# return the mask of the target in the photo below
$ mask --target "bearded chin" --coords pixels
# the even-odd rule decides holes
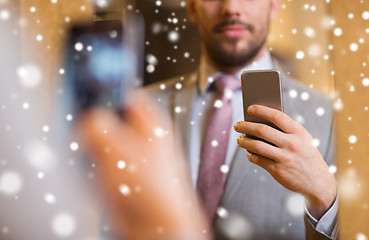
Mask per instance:
[[[210,58],[218,65],[226,67],[237,67],[244,66],[252,62],[252,61],[259,52],[265,43],[266,39],[265,38],[258,44],[254,43],[250,43],[248,49],[241,50],[237,50],[237,39],[232,39],[227,43],[232,46],[227,49],[225,47],[221,47],[221,44],[218,44],[213,41],[210,43],[205,43],[205,47]]]

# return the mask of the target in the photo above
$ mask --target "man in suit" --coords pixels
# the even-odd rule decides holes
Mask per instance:
[[[276,17],[281,0],[186,0],[190,20],[197,24],[201,39],[202,56],[199,67],[194,73],[182,76],[152,85],[146,89],[172,116],[181,134],[183,146],[187,154],[193,180],[209,221],[214,225],[215,238],[220,239],[329,239],[336,239],[338,234],[336,219],[337,212],[336,181],[328,166],[334,163],[332,124],[333,113],[327,97],[300,84],[283,73],[278,64],[271,56],[266,47],[266,41],[270,21]],[[279,131],[265,125],[243,121],[241,92],[239,86],[240,72],[251,69],[280,69],[282,73],[282,88],[284,103],[284,113],[264,106],[251,106],[248,110],[250,114],[269,120],[283,131]],[[258,140],[247,138],[243,134],[250,134],[264,139],[274,144],[274,146]],[[248,153],[242,149],[248,150],[254,154]]]

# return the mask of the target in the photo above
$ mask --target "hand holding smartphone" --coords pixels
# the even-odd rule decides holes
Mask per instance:
[[[251,122],[265,124],[277,129],[280,130],[276,125],[264,119],[260,118],[250,115],[247,111],[248,107],[252,105],[261,105],[273,108],[283,112],[283,104],[281,88],[281,80],[279,70],[272,70],[258,70],[246,71],[242,72],[241,78],[242,92],[243,98],[244,120]],[[258,138],[254,136],[246,135],[247,137],[259,140],[266,142],[265,140]]]

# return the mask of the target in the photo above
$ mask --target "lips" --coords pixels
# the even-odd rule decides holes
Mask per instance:
[[[219,33],[226,35],[228,37],[234,38],[235,37],[239,37],[247,31],[247,29],[243,26],[231,25],[227,25],[229,26],[225,26],[219,29]]]

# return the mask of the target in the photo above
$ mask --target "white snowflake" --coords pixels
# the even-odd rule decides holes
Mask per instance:
[[[301,99],[305,101],[307,101],[308,100],[310,96],[309,97],[309,93],[305,92],[301,93]]]
[[[289,97],[292,98],[296,98],[298,94],[296,90],[293,89],[289,91]]]
[[[368,20],[369,18],[369,12],[368,11],[364,11],[362,14],[362,18],[365,20]]]
[[[323,116],[325,112],[324,108],[320,107],[319,106],[316,110],[316,114],[319,116]]]
[[[350,135],[348,139],[349,143],[354,144],[357,142],[357,137],[354,135]]]
[[[66,117],[67,122],[68,121],[72,121],[73,119],[73,115],[71,114],[67,114]]]
[[[343,106],[342,100],[341,99],[337,99],[334,103],[334,109],[338,111],[341,110],[342,110]]]
[[[25,145],[24,154],[24,155],[27,161],[31,166],[37,170],[42,171],[49,171],[53,169],[56,165],[56,157],[54,152],[52,148],[45,142],[38,140],[34,140],[29,142]]]
[[[217,215],[222,218],[225,218],[229,216],[229,214],[227,210],[223,207],[218,207],[217,210]]]
[[[106,0],[95,0],[96,3],[98,7],[102,8],[106,8],[108,5],[108,1]]]
[[[41,41],[43,40],[43,35],[39,34],[36,36],[36,40],[40,42]]]
[[[176,107],[175,108],[175,112],[178,113],[182,112],[182,108],[178,106]]]
[[[49,132],[50,128],[48,125],[44,125],[42,128],[43,131],[45,132]]]
[[[23,66],[17,68],[17,73],[19,77],[20,82],[24,88],[34,88],[40,85],[40,84],[42,80],[42,73],[39,67],[35,65],[31,64],[27,64]]]
[[[337,167],[334,165],[330,165],[329,168],[329,172],[333,174],[335,174],[337,171]]]
[[[314,147],[318,147],[320,144],[320,140],[318,139],[313,139],[312,142],[312,146]]]
[[[60,213],[53,218],[52,223],[52,229],[54,233],[55,234],[60,237],[68,237],[72,235],[75,231],[76,227],[76,222],[73,216],[68,213]]]
[[[165,133],[163,129],[160,127],[155,127],[154,129],[154,133],[157,137],[162,138],[163,137]]]
[[[27,110],[27,108],[28,110],[30,106],[28,102],[24,102],[22,105],[23,109]]]
[[[70,149],[73,151],[77,151],[79,147],[78,143],[76,142],[72,142],[70,145]]]
[[[222,173],[226,174],[227,173],[229,172],[229,166],[225,164],[223,165],[222,165],[220,169]]]
[[[301,195],[297,194],[293,194],[287,199],[286,206],[289,213],[294,216],[302,216],[304,213],[304,199]]]
[[[168,38],[170,42],[177,42],[179,39],[179,33],[176,31],[170,31],[168,34]]]
[[[8,170],[1,175],[0,180],[0,193],[2,193],[6,195],[12,196],[16,194],[21,190],[23,182],[21,176],[16,172],[9,170]]]
[[[39,172],[38,171],[37,176],[39,179],[43,179],[45,175],[44,174],[43,172]]]
[[[119,169],[123,169],[127,166],[126,165],[125,161],[121,160],[119,161],[118,161],[117,166]]]
[[[368,87],[369,85],[369,78],[364,78],[362,81],[362,85],[366,87]]]
[[[49,193],[45,193],[44,195],[44,199],[48,204],[52,205],[56,203],[56,198],[53,194]]]
[[[151,29],[153,34],[158,34],[162,31],[162,27],[163,28],[161,23],[159,22],[154,22],[152,25]]]
[[[155,70],[155,69],[154,65],[150,64],[149,63],[146,67],[146,71],[149,73],[153,73]]]
[[[298,114],[294,115],[293,119],[298,123],[301,125],[304,125],[305,124],[305,120],[304,117]]]
[[[304,28],[304,32],[306,36],[310,38],[314,38],[315,36],[315,30],[311,27],[308,26]]]
[[[355,240],[368,240],[368,239],[365,234],[361,233],[357,233],[355,237]]]
[[[115,38],[118,36],[118,32],[116,30],[112,30],[109,34],[110,38],[114,39]]]
[[[124,195],[127,196],[131,194],[131,190],[127,185],[123,184],[122,183],[119,187],[119,191]]]
[[[296,59],[300,59],[299,60],[303,59],[305,55],[303,51],[300,50],[296,52]]]
[[[310,56],[315,57],[319,57],[321,54],[321,49],[320,45],[316,44],[313,44],[309,46],[308,51]]]
[[[1,10],[0,13],[0,19],[4,20],[4,21],[9,19],[10,17],[10,12],[7,10]]]
[[[180,83],[176,83],[175,86],[176,89],[179,90],[182,88],[182,84]]]
[[[211,144],[213,147],[217,147],[218,145],[218,141],[216,140],[212,140]]]
[[[153,65],[157,65],[158,64],[158,60],[157,57],[150,53],[149,52],[146,56],[146,60],[149,64]]]
[[[83,45],[81,42],[77,42],[74,47],[75,47],[75,50],[78,51],[82,51],[84,46]]]
[[[232,90],[226,89],[225,92],[225,97],[228,99],[232,99],[234,92]]]
[[[219,100],[219,99],[215,101],[214,106],[216,108],[220,108],[224,105],[223,104],[222,100]]]
[[[354,52],[356,52],[358,49],[358,44],[356,43],[351,43],[350,46],[350,50]]]

